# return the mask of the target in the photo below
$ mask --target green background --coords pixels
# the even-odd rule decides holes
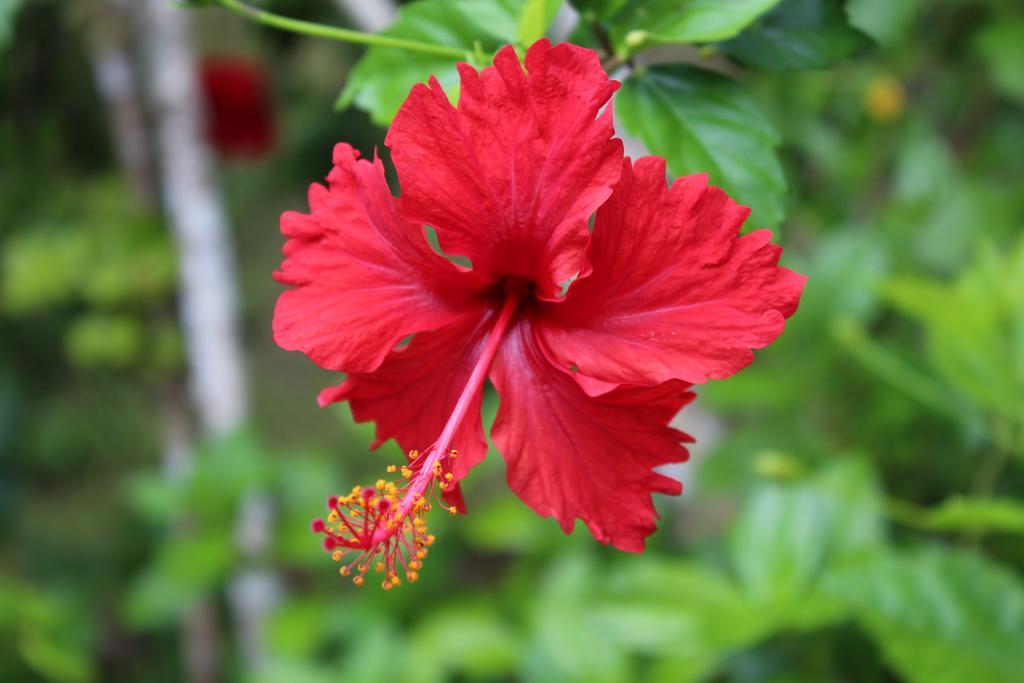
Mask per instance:
[[[701,171],[754,210],[749,226],[771,226],[785,249],[783,264],[810,276],[802,303],[781,339],[738,376],[702,387],[676,424],[700,437],[682,498],[658,500],[664,520],[642,556],[598,546],[580,527],[570,538],[529,511],[504,485],[504,464],[495,452],[466,482],[469,516],[433,521],[438,539],[417,583],[388,593],[342,580],[307,528],[327,495],[371,478],[400,457],[392,444],[369,456],[372,426],[354,424],[346,407],[316,408],[315,392],[338,379],[270,340],[281,211],[305,208],[305,187],[328,171],[331,144],[342,139],[371,154],[412,83],[432,73],[453,84],[454,60],[282,34],[214,7],[192,10],[199,53],[241,53],[269,68],[280,139],[267,159],[220,164],[238,261],[253,410],[246,429],[199,445],[193,473],[172,483],[161,474],[158,404],[168,387],[182,387],[185,360],[175,312],[177,257],[162,218],[137,204],[116,161],[109,124],[88,63],[95,2],[0,0],[0,561],[0,681],[183,681],[181,620],[197,602],[212,606],[221,680],[278,683],[334,681],[837,682],[1008,683],[1024,675],[1024,105],[1024,6],[995,0],[580,1],[572,41],[602,49],[613,66],[632,65],[615,103],[617,123],[680,174]],[[525,45],[544,33],[560,3],[531,0],[422,0],[404,4],[394,35],[461,48],[477,61],[507,41]],[[268,493],[275,511],[271,552],[258,566],[278,577],[283,592],[266,625],[264,659],[258,666],[240,657],[227,599],[232,578],[247,567],[234,541],[238,504],[256,489]],[[330,2],[277,0],[267,6],[288,16],[345,25]],[[497,398],[487,394],[484,419],[493,419]]]

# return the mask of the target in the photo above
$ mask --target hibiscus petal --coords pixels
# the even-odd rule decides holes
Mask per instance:
[[[590,249],[591,274],[573,283],[564,301],[545,305],[542,336],[560,367],[575,367],[581,374],[605,383],[653,386],[674,378],[695,384],[732,375],[753,361],[753,350],[769,345],[783,330],[786,318],[795,313],[806,277],[777,265],[781,248],[769,242],[771,233],[763,229],[738,237],[739,228],[750,212],[717,188],[708,186],[706,175],[687,176],[666,187],[664,160],[648,156],[631,167],[627,158],[621,179],[609,201],[599,210]]]
[[[371,372],[399,340],[414,332],[441,327],[461,317],[478,304],[473,294],[480,281],[477,276],[463,271],[430,249],[421,227],[404,221],[386,184],[381,163],[358,160],[359,153],[347,144],[338,144],[334,151],[334,168],[328,176],[328,188],[314,183],[309,192],[311,214],[285,213],[281,221],[281,232],[289,238],[284,247],[285,258],[275,278],[293,287],[280,295],[273,316],[274,341],[287,350],[301,350],[320,366],[337,371]]]
[[[494,313],[475,315],[438,330],[417,334],[408,345],[393,350],[375,373],[351,373],[344,383],[321,391],[319,399],[321,405],[348,400],[357,422],[376,421],[376,439],[371,448],[376,448],[393,437],[404,451],[424,450],[438,438],[470,375],[494,320]],[[458,457],[450,462],[456,483],[485,458],[488,448],[480,417],[482,394],[478,393],[469,407],[466,417],[454,435],[452,446],[460,451]],[[446,493],[445,498],[464,512],[458,489]]]
[[[622,144],[614,136],[610,105],[602,111],[619,84],[608,79],[595,52],[567,44],[552,45],[543,39],[527,50],[525,74],[513,49],[507,46],[497,53],[493,66],[478,72],[466,64],[459,64],[461,80],[459,105],[453,108],[437,81],[415,86],[393,122],[387,138],[401,184],[403,210],[410,219],[434,226],[445,253],[469,257],[478,273],[493,280],[512,274],[536,282],[541,297],[556,299],[562,283],[582,270],[589,236],[588,219],[606,198],[621,172]]]
[[[677,496],[683,490],[680,483],[651,469],[659,465],[687,460],[688,452],[679,442],[693,439],[666,425],[693,396],[684,382],[672,381],[656,387],[621,387],[595,398],[587,396],[570,374],[553,366],[538,343],[527,321],[509,332],[490,374],[502,400],[491,436],[508,463],[508,484],[538,515],[555,517],[566,534],[572,531],[576,518],[582,519],[597,540],[627,551],[642,551],[645,537],[655,530],[658,516],[650,497],[654,492]]]

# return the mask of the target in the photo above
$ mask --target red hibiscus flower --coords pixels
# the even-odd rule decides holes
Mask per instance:
[[[620,141],[614,138],[610,99],[619,84],[607,78],[594,51],[540,41],[528,49],[524,68],[508,46],[481,72],[462,64],[459,106],[452,106],[436,80],[413,88],[386,137],[401,185],[401,199],[391,196],[380,160],[362,160],[349,145],[338,144],[326,187],[314,183],[309,192],[310,214],[286,213],[282,218],[285,259],[276,277],[290,287],[277,301],[274,338],[285,349],[302,351],[323,368],[349,373],[344,384],[321,392],[320,405],[347,399],[357,420],[377,422],[377,445],[392,437],[410,454],[398,483],[383,480],[328,501],[330,515],[312,526],[357,584],[371,565],[384,574],[384,588],[399,584],[399,571],[415,581],[432,538],[423,517],[433,504],[464,512],[458,483],[488,450],[480,416],[483,383],[488,377],[501,397],[491,436],[507,462],[508,486],[541,516],[554,516],[567,533],[579,517],[597,540],[627,551],[641,551],[658,518],[650,494],[680,494],[682,485],[653,468],[687,459],[687,436],[667,424],[692,397],[690,385],[731,375],[753,361],[752,350],[771,344],[797,306],[805,277],[776,265],[781,252],[764,229],[738,236],[748,212],[699,175],[666,184],[665,162],[661,158],[624,159]],[[468,257],[472,268],[463,267],[433,250],[424,235],[431,225],[445,254]]]

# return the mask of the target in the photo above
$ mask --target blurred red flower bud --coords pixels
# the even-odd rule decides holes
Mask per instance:
[[[200,69],[200,77],[203,90],[208,140],[222,156],[240,158],[260,158],[270,151],[275,141],[275,123],[266,70],[260,65],[239,57],[213,57],[203,60]]]

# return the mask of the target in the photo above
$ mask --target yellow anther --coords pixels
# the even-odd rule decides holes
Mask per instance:
[[[453,516],[459,513],[458,507],[447,503],[439,493],[456,488],[457,477],[451,470],[450,463],[432,456],[429,462],[423,462],[420,451],[410,450],[407,464],[384,465],[388,474],[400,473],[401,478],[395,477],[377,479],[371,486],[355,485],[347,496],[337,498],[337,509],[330,510],[322,531],[332,536],[336,542],[329,544],[331,557],[339,563],[339,574],[352,578],[355,585],[363,585],[370,569],[380,574],[381,587],[387,591],[401,585],[403,581],[416,582],[428,552],[427,547],[435,544],[436,536],[427,532],[426,512],[430,511],[435,503]],[[457,457],[458,451],[451,448],[447,457]]]

